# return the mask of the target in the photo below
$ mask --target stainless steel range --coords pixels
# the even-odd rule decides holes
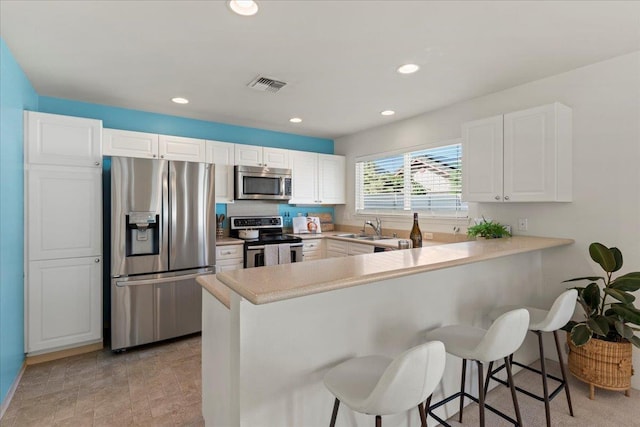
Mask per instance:
[[[258,234],[257,238],[245,239],[244,248],[244,267],[247,268],[291,262],[300,262],[303,260],[302,249],[303,244],[301,238],[283,233],[283,216],[254,216],[248,217],[230,217],[230,237],[239,238],[242,230],[257,230]]]

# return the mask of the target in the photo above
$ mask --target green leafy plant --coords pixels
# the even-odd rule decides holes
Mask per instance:
[[[592,282],[585,287],[574,287],[578,292],[577,301],[585,312],[585,320],[579,322],[571,321],[562,328],[570,333],[571,341],[578,347],[586,344],[593,338],[616,342],[629,341],[640,349],[640,338],[634,334],[640,330],[640,310],[634,307],[635,296],[631,293],[640,289],[640,272],[631,272],[616,278],[612,277],[613,273],[621,269],[623,262],[622,252],[616,247],[609,248],[598,242],[589,245],[589,253],[592,260],[599,264],[606,276],[592,276],[570,279],[563,282],[586,281]]]
[[[506,236],[511,236],[511,235],[504,226],[496,222],[491,221],[493,220],[488,221],[483,217],[481,222],[467,229],[467,235],[470,237],[484,237],[488,239],[491,238],[500,238]]]

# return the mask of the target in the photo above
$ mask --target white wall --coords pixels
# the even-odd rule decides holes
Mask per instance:
[[[529,231],[517,234],[574,238],[577,243],[569,249],[546,251],[543,255],[545,291],[531,303],[546,305],[567,286],[560,281],[568,278],[587,275],[598,271],[588,257],[587,246],[594,241],[621,248],[626,262],[622,272],[640,271],[640,51],[454,105],[409,119],[335,140],[335,153],[347,155],[347,171],[353,171],[355,157],[460,137],[460,126],[463,122],[558,101],[573,108],[573,177],[574,187],[572,203],[470,203],[470,217],[485,215],[506,224],[516,225],[518,218],[528,218]],[[347,183],[349,204],[336,209],[336,223],[359,225],[363,220],[354,217],[354,173],[350,172]],[[431,223],[421,220],[422,230],[451,231],[450,223]],[[409,218],[402,221],[384,220],[388,227],[410,229]],[[640,373],[640,353],[634,348],[634,368]],[[633,388],[640,389],[640,375],[634,375]]]

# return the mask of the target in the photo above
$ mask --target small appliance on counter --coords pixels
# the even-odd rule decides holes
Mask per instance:
[[[310,217],[293,217],[293,234],[314,233],[321,233],[321,225],[319,217],[308,216]]]

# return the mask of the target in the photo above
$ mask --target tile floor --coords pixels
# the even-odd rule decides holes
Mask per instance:
[[[115,355],[108,349],[27,367],[10,405],[0,423],[0,427],[96,426],[205,426],[201,414],[201,389],[200,336],[193,336],[163,345],[148,346]]]

